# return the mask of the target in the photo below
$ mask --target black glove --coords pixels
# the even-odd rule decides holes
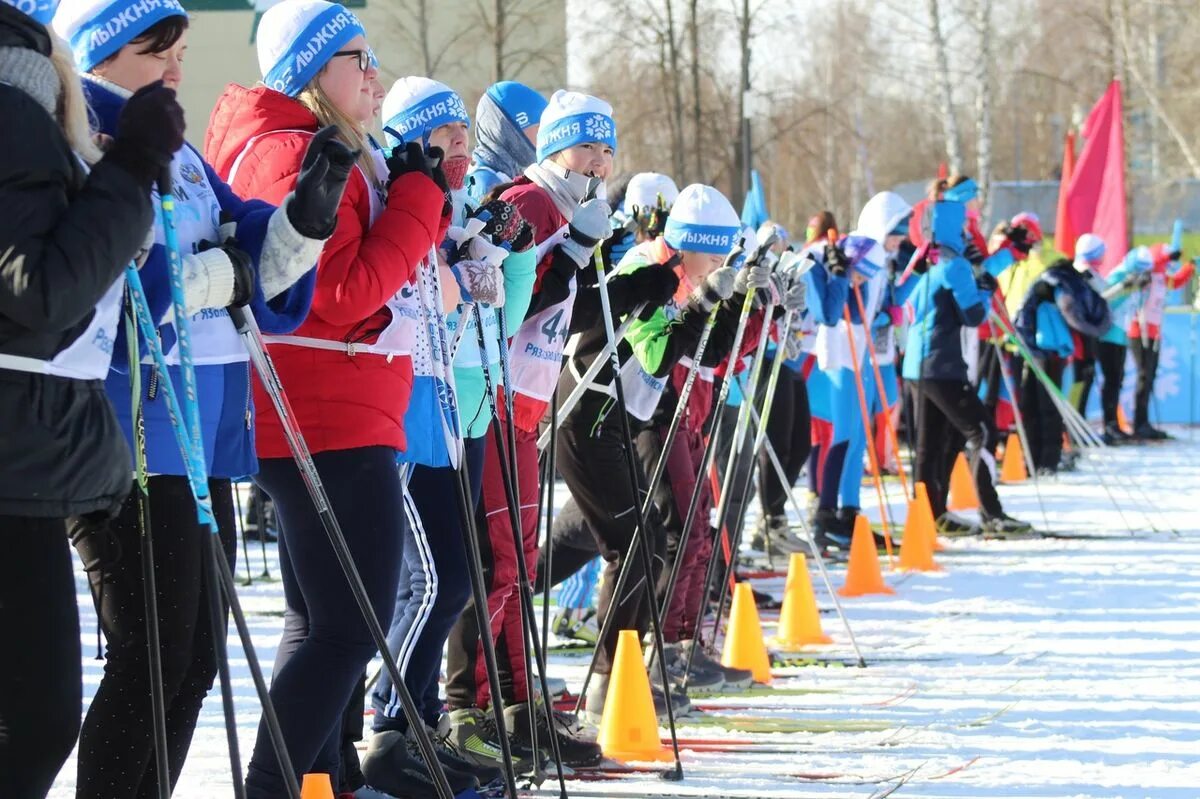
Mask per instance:
[[[1028,230],[1024,227],[1007,225],[1004,232],[1006,239],[1011,245],[1013,249],[1023,254],[1028,254],[1032,248],[1032,243],[1028,238]]]
[[[526,220],[522,219],[517,231],[512,240],[511,244],[513,252],[525,252],[534,242],[534,229]]]
[[[478,217],[486,214],[488,218],[479,234],[488,237],[493,244],[500,245],[506,243],[510,245],[510,251],[519,252],[523,249],[516,246],[518,237],[527,232],[529,227],[515,206],[503,200],[495,199],[468,213],[468,219]]]
[[[673,297],[678,288],[680,280],[674,269],[665,266],[651,265],[636,271],[629,275],[632,290],[639,301],[643,301],[656,308],[663,306]]]
[[[835,245],[828,242],[825,246],[825,267],[830,274],[837,277],[844,277],[848,272],[850,268],[850,263],[844,252]]]
[[[1041,301],[1050,302],[1054,302],[1055,286],[1044,280],[1038,280],[1033,284],[1032,291],[1034,297]]]
[[[1139,289],[1143,289],[1150,285],[1152,281],[1152,273],[1148,271],[1138,273],[1136,283],[1136,287]]]
[[[306,238],[323,240],[331,236],[336,225],[337,211],[352,168],[361,154],[360,150],[352,150],[336,138],[337,126],[330,125],[320,130],[309,143],[291,200],[286,204],[288,219],[296,230]]]
[[[973,239],[969,239],[964,249],[963,256],[972,266],[978,266],[982,264],[986,257]]]
[[[201,252],[213,249],[220,249],[228,259],[232,266],[234,274],[234,288],[228,307],[245,307],[254,296],[256,277],[251,257],[245,251],[241,249],[238,241],[231,237],[219,245],[207,240],[202,240],[197,249]]]
[[[1168,260],[1172,262],[1177,262],[1181,260],[1183,254],[1181,250],[1176,249],[1168,252]]]
[[[407,173],[418,172],[431,179],[443,193],[446,199],[446,204],[450,204],[450,188],[441,167],[444,154],[440,147],[432,147],[424,151],[419,142],[412,141],[394,147],[385,162],[389,171],[387,185],[389,189],[397,178]]]
[[[117,124],[117,132],[106,158],[122,167],[148,188],[152,186],[164,169],[170,165],[175,154],[183,147],[185,125],[183,108],[177,102],[175,89],[166,88],[160,80],[133,93],[122,109]]]
[[[998,286],[998,281],[992,274],[986,271],[981,271],[976,277],[976,283],[977,287],[991,294],[997,290]]]

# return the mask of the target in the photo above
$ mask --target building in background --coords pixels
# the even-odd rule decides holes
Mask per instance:
[[[362,21],[381,66],[381,79],[386,87],[403,75],[424,75],[438,79],[456,90],[472,110],[483,91],[497,79],[517,79],[547,94],[566,84],[566,0],[495,0],[486,4],[443,0],[342,0]],[[281,0],[183,0],[191,18],[185,80],[180,94],[188,120],[190,141],[201,142],[215,101],[230,81],[252,86],[259,78],[254,35],[260,14]]]

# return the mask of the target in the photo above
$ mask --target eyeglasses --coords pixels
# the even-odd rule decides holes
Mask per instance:
[[[335,52],[331,57],[343,57],[352,56],[357,57],[359,70],[365,73],[371,65],[370,51],[366,49],[354,49],[350,50],[344,50]]]

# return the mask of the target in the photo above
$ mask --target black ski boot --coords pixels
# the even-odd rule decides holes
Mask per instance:
[[[1134,432],[1134,438],[1146,441],[1159,441],[1169,439],[1170,435],[1164,431],[1155,428],[1147,422],[1137,426]]]
[[[854,529],[859,512],[859,508],[855,507],[842,507],[837,512],[837,517],[838,523],[842,532],[848,541],[852,541]],[[887,547],[887,542],[885,537],[879,532],[872,530],[872,535],[876,549],[880,551],[886,551]]]
[[[1132,443],[1133,437],[1122,430],[1118,424],[1111,423],[1106,425],[1101,437],[1105,444],[1111,446]]]
[[[554,730],[564,767],[587,767],[597,765],[603,757],[600,747],[575,715],[554,710]],[[531,749],[529,718],[530,705],[526,702],[506,706],[504,710],[506,724],[514,740]],[[544,706],[539,703],[534,713],[537,726],[538,746],[542,754],[552,756],[554,751],[550,741]]]
[[[437,788],[413,738],[399,731],[376,732],[372,737],[361,763],[363,774],[370,785],[391,795],[421,799],[438,797]],[[452,790],[456,794],[479,787],[479,782],[473,774],[456,771],[443,765],[443,770]]]
[[[830,509],[818,509],[812,517],[811,528],[816,545],[823,551],[829,552],[834,551],[848,553],[850,545],[850,535],[845,533],[838,519],[837,511]]]

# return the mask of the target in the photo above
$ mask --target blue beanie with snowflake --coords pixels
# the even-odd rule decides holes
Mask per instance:
[[[49,25],[54,15],[59,0],[0,0],[0,3],[11,6],[24,13],[36,21],[44,25]]]
[[[537,140],[537,161],[542,161],[558,152],[585,143],[601,142],[611,147],[615,154],[617,147],[616,126],[612,116],[612,107],[607,102],[583,93],[559,90],[554,93],[541,117]]]
[[[427,137],[433,130],[444,125],[461,122],[470,127],[470,119],[461,97],[446,85],[433,79],[417,76],[410,76],[398,79],[385,98],[382,108],[385,135],[389,147],[394,147],[408,140]]]

